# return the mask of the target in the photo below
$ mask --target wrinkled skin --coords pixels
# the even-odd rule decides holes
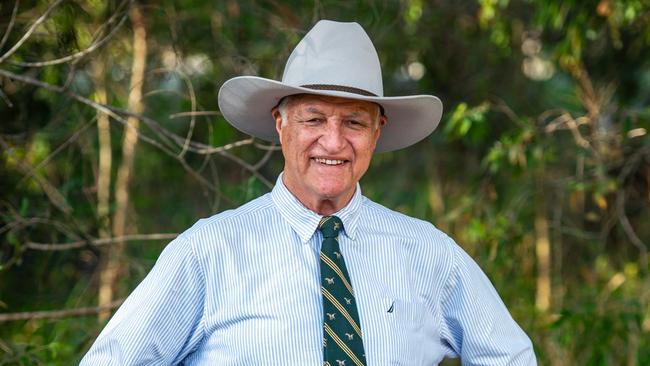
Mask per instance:
[[[381,116],[377,104],[365,101],[334,97],[305,94],[291,98],[283,114],[277,107],[272,110],[280,140],[285,161],[283,182],[304,206],[322,215],[327,215],[337,212],[349,202],[355,191],[357,183],[368,169],[382,127],[387,121],[385,116]],[[287,117],[283,122],[282,114]]]

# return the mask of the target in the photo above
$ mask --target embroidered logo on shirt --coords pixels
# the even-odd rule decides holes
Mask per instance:
[[[390,307],[387,311],[388,313],[392,313],[394,308],[394,303],[392,303]]]

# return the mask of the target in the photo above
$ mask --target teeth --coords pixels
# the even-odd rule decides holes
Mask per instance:
[[[342,164],[345,162],[342,160],[338,160],[319,158],[314,158],[315,161],[323,164],[330,165],[337,165]]]

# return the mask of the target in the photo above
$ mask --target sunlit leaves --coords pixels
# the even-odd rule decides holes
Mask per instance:
[[[477,0],[481,6],[479,16],[479,21],[482,26],[486,26],[488,24],[497,17],[499,11],[507,6],[510,0]]]
[[[470,142],[478,142],[484,137],[488,127],[487,124],[486,114],[490,108],[489,103],[485,102],[473,107],[469,107],[467,103],[463,102],[457,105],[444,125],[444,132],[450,139],[465,139]]]
[[[510,1],[508,0],[479,0],[480,8],[478,17],[479,21],[479,24],[490,32],[490,40],[500,49],[508,53],[510,50],[511,41],[510,37],[509,24],[507,21],[500,19],[501,12],[506,9]]]
[[[406,0],[405,3],[404,19],[405,27],[408,33],[413,34],[416,28],[418,22],[422,15],[423,9],[423,5],[422,0]]]

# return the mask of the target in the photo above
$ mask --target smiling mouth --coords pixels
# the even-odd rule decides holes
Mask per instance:
[[[347,162],[347,160],[330,159],[322,158],[312,158],[315,162],[326,165],[333,166],[341,165]]]

